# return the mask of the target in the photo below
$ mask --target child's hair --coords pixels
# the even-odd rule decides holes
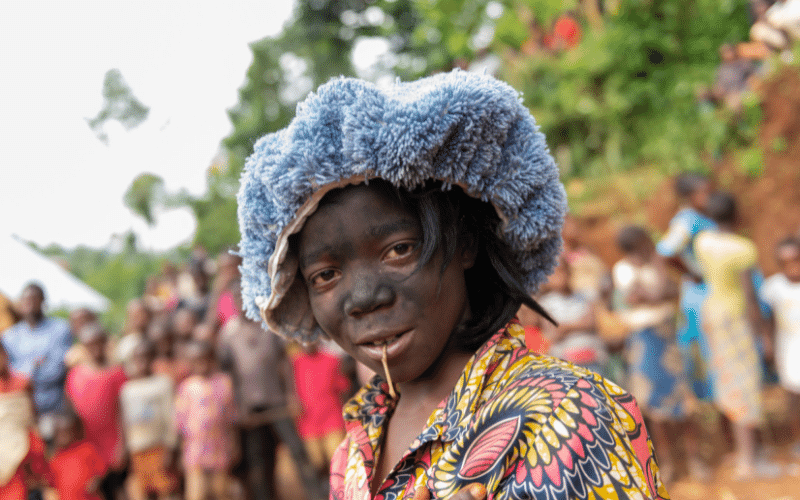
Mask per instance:
[[[618,246],[623,253],[630,254],[636,252],[642,243],[648,241],[650,238],[649,234],[643,227],[635,225],[626,226],[618,232],[616,240]]]
[[[517,261],[515,254],[508,244],[499,237],[500,219],[491,205],[468,196],[458,187],[445,191],[440,181],[429,181],[422,187],[412,191],[397,187],[382,179],[369,180],[369,186],[377,189],[399,201],[403,207],[418,219],[422,231],[419,267],[428,264],[438,250],[442,253],[441,272],[447,267],[461,246],[474,244],[477,251],[475,264],[464,272],[472,318],[455,333],[460,347],[471,350],[476,349],[511,319],[523,303],[549,320],[554,321],[525,291],[525,275]],[[341,188],[329,192],[320,203],[320,207],[334,202],[342,192]],[[291,240],[292,250],[297,253],[297,234]]]
[[[699,187],[708,182],[707,177],[696,173],[682,173],[676,177],[674,185],[675,190],[679,197],[684,198],[688,197],[698,189]]]
[[[736,221],[737,213],[737,206],[735,198],[732,194],[723,192],[715,192],[709,198],[707,208],[707,212],[710,218],[715,222],[719,224],[731,224]]]

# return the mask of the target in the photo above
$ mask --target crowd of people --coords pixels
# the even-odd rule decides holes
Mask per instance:
[[[580,245],[574,219],[566,222],[564,235],[565,249],[560,265],[542,292],[539,302],[560,322],[557,328],[526,313],[519,316],[528,329],[531,347],[602,373],[633,394],[646,415],[663,476],[668,479],[676,477],[676,446],[683,443],[689,475],[708,480],[711,469],[699,452],[698,411],[703,401],[710,402],[730,422],[737,478],[779,477],[787,468],[765,458],[771,454],[759,451],[757,432],[765,427],[762,390],[769,374],[776,374],[789,402],[791,455],[800,461],[800,370],[796,362],[800,357],[800,236],[788,235],[776,246],[774,256],[781,271],[765,280],[757,268],[757,250],[753,242],[737,233],[738,214],[736,200],[729,193],[713,192],[707,178],[687,173],[677,178],[675,189],[686,205],[675,215],[666,234],[656,243],[646,228],[634,225],[621,228],[615,239],[623,256],[609,271],[590,250]]]
[[[289,450],[309,500],[327,497],[327,472],[331,457],[344,435],[341,405],[371,375],[330,342],[301,346],[264,332],[262,325],[243,316],[237,256],[225,252],[214,260],[197,251],[182,271],[167,263],[160,274],[150,279],[142,297],[129,302],[122,335],[109,335],[92,310],[73,310],[68,321],[45,315],[46,288],[34,282],[26,287],[16,305],[20,320],[3,332],[0,347],[0,431],[7,451],[0,459],[0,498],[16,499],[39,495],[64,499],[227,498],[276,498],[276,450],[280,442]],[[737,233],[737,203],[731,195],[712,191],[710,182],[700,175],[679,175],[674,188],[686,204],[675,216],[666,234],[657,243],[646,228],[633,225],[622,228],[615,239],[623,258],[609,268],[583,244],[576,219],[568,217],[563,230],[564,249],[557,268],[535,299],[559,324],[555,326],[524,306],[518,313],[530,350],[558,357],[605,375],[635,396],[648,421],[663,476],[668,480],[677,474],[676,444],[684,445],[688,474],[707,479],[711,468],[699,451],[697,420],[698,401],[709,401],[731,422],[737,478],[774,477],[786,471],[759,452],[757,433],[764,421],[762,394],[765,374],[773,366],[792,406],[791,453],[800,461],[800,370],[795,360],[800,357],[800,236],[789,235],[774,249],[780,272],[764,280],[757,270],[755,244]]]
[[[0,355],[0,431],[15,452],[0,457],[0,499],[43,498],[77,499],[214,498],[276,499],[276,450],[281,442],[288,448],[309,500],[327,498],[327,463],[344,434],[341,406],[352,390],[353,367],[332,344],[289,345],[242,315],[237,258],[225,252],[215,262],[198,252],[182,271],[167,263],[161,274],[150,279],[143,297],[130,301],[122,335],[109,335],[92,310],[73,310],[68,320],[45,316],[45,287],[33,282],[24,289],[16,307],[20,321],[3,332]]]

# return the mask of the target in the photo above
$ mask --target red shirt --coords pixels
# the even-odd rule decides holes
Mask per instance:
[[[29,434],[30,449],[26,457],[20,465],[15,474],[6,484],[0,486],[0,500],[17,500],[27,498],[28,494],[25,478],[25,465],[29,466],[34,475],[38,477],[46,477],[48,469],[44,454],[45,444],[35,431],[31,430]],[[12,372],[8,378],[0,378],[0,393],[8,393],[20,391],[29,392],[30,388],[28,379],[18,374]]]
[[[66,382],[66,392],[83,424],[86,439],[95,445],[108,466],[117,469],[121,464],[123,456],[122,430],[120,424],[120,414],[119,397],[122,385],[126,382],[126,375],[121,367],[99,369],[86,365],[78,365],[69,371]]]
[[[342,412],[341,395],[349,388],[350,382],[341,372],[339,359],[335,356],[324,352],[319,351],[313,354],[302,352],[292,360],[296,389],[302,409],[301,415],[297,418],[297,426],[298,434],[303,438],[314,438],[323,436],[337,430],[344,430],[344,423]]]
[[[102,500],[97,494],[90,494],[85,491],[93,478],[100,478],[105,475],[107,469],[104,459],[93,444],[83,439],[57,452],[50,461],[50,466],[52,473],[53,485],[57,492],[60,500]]]

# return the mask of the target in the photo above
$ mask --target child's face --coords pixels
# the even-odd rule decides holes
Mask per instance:
[[[87,340],[88,341],[83,342],[84,346],[92,361],[99,365],[105,364],[106,356],[107,341],[105,337],[98,336]]]
[[[149,349],[137,347],[133,352],[130,363],[130,374],[132,378],[143,378],[149,376],[151,372],[152,353]]]
[[[800,282],[800,248],[795,245],[784,245],[777,249],[777,256],[781,272],[786,276],[788,280],[794,283]]]
[[[70,445],[78,439],[78,425],[76,419],[71,417],[65,417],[63,418],[57,418],[55,421],[54,443],[56,448],[61,449]]]
[[[633,265],[641,267],[648,263],[652,260],[655,251],[655,247],[652,241],[647,239],[639,242],[633,252],[627,254],[626,256]]]
[[[200,349],[190,348],[187,357],[191,367],[192,374],[207,377],[213,372],[213,361],[211,353],[207,352],[206,350]]]
[[[308,288],[312,311],[321,328],[348,353],[376,372],[382,373],[383,344],[387,343],[387,359],[392,378],[399,383],[417,380],[433,365],[444,352],[453,331],[469,312],[464,271],[474,263],[470,252],[459,251],[442,273],[440,252],[427,264],[418,268],[422,233],[418,220],[398,203],[373,187],[361,185],[347,188],[334,202],[322,206],[307,221],[299,237],[299,253],[300,270]]]

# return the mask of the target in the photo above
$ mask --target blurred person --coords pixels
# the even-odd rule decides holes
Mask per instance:
[[[72,341],[72,334],[67,322],[59,318],[51,318],[44,315],[45,292],[39,284],[31,283],[24,288],[20,299],[19,310],[22,320],[7,330],[0,339],[7,353],[11,368],[29,380],[32,386],[35,410],[39,418],[40,431],[46,442],[52,438],[52,416],[64,408],[65,399],[64,386],[67,370],[64,359]]]
[[[238,283],[239,277],[239,271],[238,267],[241,263],[241,258],[228,252],[222,252],[218,258],[217,267],[218,271],[211,294],[212,294],[211,306],[205,320],[207,322],[214,322],[220,327],[224,326],[227,321],[238,313],[235,304],[232,287],[234,283]]]
[[[254,499],[277,499],[275,484],[275,462],[277,446],[281,442],[288,448],[302,479],[302,483],[310,500],[324,499],[323,487],[294,424],[290,407],[294,401],[294,389],[292,369],[281,339],[277,336],[265,331],[259,323],[250,320],[240,313],[231,318],[222,330],[219,340],[219,350],[220,365],[232,375],[243,432],[243,456],[249,490]],[[236,282],[231,288],[237,308],[241,310],[240,284]],[[321,385],[329,384],[325,379],[312,381]],[[336,408],[341,420],[341,403]]]
[[[31,475],[38,480],[44,479],[48,472],[45,456],[45,445],[35,428],[35,418],[30,384],[28,380],[11,370],[7,353],[0,343],[0,441],[2,448],[0,455],[0,500],[18,500],[28,498],[29,491],[26,476]]]
[[[312,463],[322,474],[327,474],[331,460],[336,449],[345,437],[345,426],[342,414],[345,393],[350,389],[350,380],[342,373],[340,359],[336,356],[320,349],[318,342],[303,347],[291,359],[295,387],[300,405],[300,412],[296,419],[298,433],[303,440]]]
[[[731,111],[741,111],[743,95],[751,88],[752,77],[756,74],[757,68],[753,61],[742,58],[733,44],[723,44],[719,50],[721,60],[712,90],[712,95],[716,102],[724,104]]]
[[[757,346],[756,335],[760,330],[761,313],[753,284],[752,274],[757,258],[757,250],[752,241],[734,233],[738,222],[737,206],[734,197],[727,193],[715,193],[708,199],[708,213],[717,225],[716,229],[705,230],[698,235],[695,242],[695,253],[708,286],[708,294],[703,303],[703,325],[708,338],[715,405],[732,422],[736,460],[735,476],[740,480],[756,476],[776,477],[782,472],[777,465],[763,459],[756,461],[756,430],[764,420],[761,381],[762,374],[760,354]]]
[[[238,448],[235,436],[237,417],[233,385],[230,375],[214,370],[213,348],[208,343],[193,341],[186,347],[186,355],[192,366],[192,373],[178,388],[175,403],[175,426],[182,439],[182,461],[185,472],[187,500],[204,500],[210,494],[218,500],[230,499],[231,490],[231,470],[237,460]]]
[[[49,466],[52,478],[52,484],[60,500],[102,500],[101,482],[107,471],[107,465],[96,445],[83,437],[81,423],[77,416],[69,412],[65,412],[55,418],[55,452],[50,461]]]
[[[563,257],[569,267],[570,287],[575,293],[579,293],[591,300],[598,298],[602,285],[608,274],[608,269],[601,259],[589,248],[581,242],[581,229],[577,220],[574,216],[567,214],[562,231],[562,235],[564,246]]]
[[[140,342],[146,338],[146,331],[152,318],[152,314],[144,299],[137,298],[128,302],[126,310],[126,319],[122,338],[119,341],[115,350],[115,359],[127,368],[133,350]]]
[[[207,259],[194,257],[188,264],[186,271],[179,276],[179,288],[180,300],[177,307],[191,310],[195,315],[198,322],[204,319],[209,309],[211,299],[210,290],[210,277],[207,268]]]
[[[121,389],[126,380],[126,374],[122,367],[110,363],[107,354],[108,334],[102,326],[95,322],[84,327],[78,334],[79,341],[86,350],[89,357],[88,362],[80,364],[70,369],[66,383],[66,390],[75,412],[80,419],[84,432],[84,437],[97,448],[106,466],[106,473],[100,485],[101,494],[108,500],[114,500],[122,491],[127,473],[126,468],[123,437],[120,422],[120,413],[119,398]]]
[[[706,336],[703,331],[701,316],[702,305],[707,291],[700,267],[695,256],[694,246],[695,238],[701,231],[715,228],[716,224],[706,215],[707,202],[712,190],[711,182],[704,176],[693,173],[683,173],[675,179],[674,190],[683,205],[670,222],[668,230],[656,246],[656,251],[667,261],[668,265],[682,274],[680,297],[681,326],[676,335],[676,340],[683,356],[683,361],[690,385],[696,397],[702,400],[710,400],[712,388],[707,362],[710,356]]]
[[[171,378],[176,387],[190,374],[191,368],[185,359],[178,359],[175,353],[173,331],[171,326],[171,322],[164,320],[153,321],[147,331],[147,340],[153,344],[154,348],[154,355],[151,368],[154,374],[164,375]]]
[[[675,471],[675,464],[671,449],[674,442],[682,436],[688,457],[690,475],[706,480],[708,472],[700,459],[693,431],[685,425],[687,420],[690,392],[686,379],[680,352],[675,340],[675,325],[677,288],[669,277],[663,260],[657,257],[653,240],[644,228],[637,226],[626,226],[617,234],[617,245],[625,256],[612,267],[615,309],[620,319],[629,327],[630,333],[625,344],[627,367],[626,387],[636,399],[645,415],[650,419],[648,423],[659,460],[659,466],[665,481],[670,481]]]
[[[756,18],[750,30],[750,39],[756,42],[762,43],[771,50],[778,52],[784,51],[790,47],[790,40],[786,32],[778,27],[773,25],[767,16],[770,5],[764,0],[756,0],[751,3]]]
[[[217,345],[217,336],[218,330],[215,323],[203,322],[195,326],[192,332],[192,340],[196,341],[205,342],[213,346]]]
[[[72,332],[79,332],[87,325],[98,321],[97,313],[85,307],[81,307],[72,311],[69,315],[69,323]]]
[[[800,40],[800,1],[796,0],[777,0],[769,8],[765,14],[766,19],[770,22],[771,25],[787,33],[790,38],[795,41]]]
[[[598,373],[603,373],[607,357],[605,346],[596,334],[595,327],[595,320],[592,301],[579,293],[575,293],[570,286],[570,270],[564,259],[559,259],[558,265],[549,278],[545,292],[539,297],[538,302],[556,321],[558,326],[542,321],[543,333],[550,343],[548,354]]]
[[[152,492],[161,500],[171,498],[177,487],[177,481],[171,470],[177,442],[177,435],[173,424],[174,408],[174,385],[172,379],[164,375],[154,374],[151,367],[155,352],[155,346],[148,340],[144,340],[134,348],[131,359],[130,379],[123,385],[120,394],[121,413],[127,451],[130,456],[130,473],[127,490],[130,500],[145,500]]]
[[[792,445],[791,452],[795,458],[800,459],[800,237],[788,237],[775,246],[775,255],[779,268],[779,272],[768,278],[761,289],[762,298],[770,307],[772,311],[769,323],[769,332],[772,338],[774,356],[780,384],[788,393]]]
[[[193,331],[199,322],[195,313],[187,308],[178,308],[175,312],[172,319],[172,327],[174,346],[174,354],[179,359],[184,359],[183,350],[192,340]]]
[[[10,327],[14,325],[19,319],[14,309],[12,301],[2,293],[0,293],[0,334]]]

